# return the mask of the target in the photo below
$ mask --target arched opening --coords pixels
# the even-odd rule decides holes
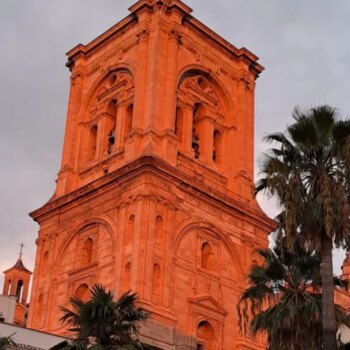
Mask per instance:
[[[133,215],[131,215],[128,220],[128,221],[125,234],[124,240],[124,244],[127,245],[131,244],[133,240],[134,232],[135,220],[135,216]]]
[[[19,280],[17,284],[16,293],[17,302],[21,302],[22,301],[23,291],[23,281],[21,280]]]
[[[213,161],[217,163],[221,163],[222,159],[222,135],[220,131],[218,130],[214,130],[213,141],[213,158],[212,156]]]
[[[89,238],[84,242],[81,257],[81,265],[86,265],[91,263],[92,261],[93,244],[93,240],[90,238]]]
[[[91,127],[90,132],[89,139],[88,156],[88,160],[92,160],[96,158],[97,142],[97,137],[98,129],[97,125],[95,125]]]
[[[157,304],[159,303],[161,286],[161,270],[160,265],[156,263],[153,267],[152,289],[152,301]]]
[[[116,128],[117,112],[118,109],[117,105],[118,101],[114,99],[110,101],[110,102],[107,109],[108,118],[106,122],[106,132],[105,139],[104,143],[105,143],[107,149],[107,153],[110,154],[112,153],[116,140],[115,132]]]
[[[215,348],[215,331],[213,327],[210,323],[206,321],[201,321],[203,322],[200,322],[197,328],[197,349],[206,350],[214,350]]]
[[[133,125],[133,115],[134,107],[132,103],[131,105],[129,105],[126,111],[125,122],[125,136],[128,136],[129,133],[131,133]]]
[[[132,265],[129,261],[125,266],[124,273],[124,279],[122,283],[122,286],[123,284],[125,290],[131,290],[131,279],[132,269]]]
[[[203,141],[199,126],[200,119],[204,116],[205,112],[205,110],[202,104],[197,102],[194,106],[193,113],[193,120],[192,141],[192,149],[194,153],[195,158],[198,159],[200,158],[201,150],[201,144]]]
[[[201,248],[201,266],[202,268],[210,271],[213,270],[213,256],[212,249],[210,244],[206,242],[206,243],[203,244]]]
[[[81,284],[77,289],[75,293],[75,297],[79,299],[84,302],[86,302],[88,301],[90,292],[89,289],[88,285],[84,283],[85,284]]]
[[[11,294],[12,283],[11,278],[8,282],[7,294],[5,295],[10,296]]]
[[[164,227],[163,222],[163,218],[161,216],[157,216],[156,220],[156,224],[155,239],[156,245],[161,245],[163,236],[163,229]]]
[[[49,254],[47,250],[44,254],[42,261],[42,274],[45,276],[47,274],[48,266],[48,262]]]
[[[183,139],[183,112],[181,108],[179,107],[178,106],[176,111],[175,128],[175,134],[179,143],[181,143]]]

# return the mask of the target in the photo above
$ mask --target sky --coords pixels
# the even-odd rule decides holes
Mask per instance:
[[[35,243],[38,227],[27,214],[47,202],[54,192],[56,175],[59,170],[67,106],[69,82],[69,72],[65,65],[66,60],[65,53],[79,43],[86,44],[127,15],[127,9],[134,1],[126,0],[0,0],[0,7],[0,187],[0,271],[4,270],[15,264],[19,251],[19,244],[23,241],[25,245],[23,259],[27,268],[33,268],[35,256]],[[257,81],[256,96],[256,128],[255,132],[256,158],[268,147],[261,140],[268,132],[283,131],[291,121],[291,113],[294,106],[307,107],[326,103],[337,107],[345,117],[350,113],[350,32],[349,27],[350,1],[340,0],[189,0],[185,1],[194,11],[193,15],[237,47],[246,47],[260,57],[260,62],[266,69]],[[260,198],[260,203],[270,216],[277,212],[272,202],[265,198]],[[339,251],[334,254],[335,270],[338,274],[345,253]],[[0,276],[0,289],[3,284]]]

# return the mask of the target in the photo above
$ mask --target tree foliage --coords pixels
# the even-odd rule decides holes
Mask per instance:
[[[284,232],[291,252],[296,242],[300,244],[306,244],[321,253],[321,261],[323,317],[323,345],[325,350],[334,350],[336,343],[336,322],[335,317],[332,251],[333,245],[348,247],[350,228],[349,220],[350,212],[349,196],[350,176],[350,120],[341,120],[337,110],[327,105],[304,110],[294,109],[293,116],[295,122],[288,127],[285,133],[274,133],[267,136],[266,141],[278,144],[264,155],[261,164],[261,177],[256,187],[256,192],[264,191],[270,196],[274,196],[278,200],[282,210],[279,216],[279,232]]]
[[[251,332],[255,335],[260,332],[267,332],[270,350],[297,350],[301,349],[316,350],[321,349],[322,339],[322,306],[321,293],[320,254],[296,244],[294,252],[291,253],[277,245],[274,249],[257,250],[257,254],[261,263],[253,265],[248,277],[249,287],[242,293],[238,308],[241,328]],[[343,324],[350,327],[350,320],[341,308],[336,307],[336,319],[338,326]]]
[[[115,300],[113,295],[109,290],[108,293],[102,285],[94,285],[91,291],[91,299],[85,302],[75,297],[70,298],[70,302],[72,309],[62,307],[63,316],[60,320],[65,324],[69,326],[69,330],[75,334],[75,339],[73,343],[69,342],[60,343],[59,349],[67,349],[82,350],[88,348],[93,350],[108,349],[112,350],[125,349],[141,349],[145,348],[138,339],[140,324],[147,320],[148,316],[146,311],[136,306],[137,294],[129,291],[121,296],[118,300]]]

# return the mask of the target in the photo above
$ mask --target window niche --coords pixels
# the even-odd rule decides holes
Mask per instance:
[[[88,134],[84,140],[88,139],[87,150],[84,148],[83,152],[87,155],[87,161],[97,160],[101,160],[114,153],[117,149],[121,149],[124,145],[124,139],[126,134],[130,133],[132,128],[134,92],[134,79],[130,71],[126,69],[119,69],[110,72],[101,82],[91,98],[91,102],[88,108],[88,116],[85,124],[87,128],[86,133]]]
[[[16,294],[17,302],[21,302],[23,294],[23,281],[21,280],[20,279],[17,283]]]
[[[152,286],[152,302],[158,304],[160,300],[161,286],[161,269],[159,264],[155,263],[153,267]]]
[[[124,291],[128,291],[131,290],[131,286],[132,270],[132,266],[131,262],[129,262],[125,264],[123,278],[121,285],[122,283],[123,289]]]
[[[215,129],[213,135],[213,153],[212,158],[215,163],[220,164],[222,161],[222,134],[219,130]]]
[[[222,128],[225,124],[225,120],[223,98],[223,93],[214,80],[207,73],[193,70],[185,73],[180,81],[178,88],[176,116],[175,121],[175,134],[177,138],[181,143],[180,150],[192,155],[194,159],[201,161],[207,164],[218,164],[222,162]]]
[[[133,215],[131,215],[128,220],[126,227],[124,238],[124,245],[127,246],[131,244],[132,244],[134,235],[135,220],[135,216]]]
[[[97,144],[97,139],[98,129],[97,125],[93,125],[90,129],[89,139],[88,154],[88,160],[93,160],[96,158]]]
[[[163,219],[161,216],[157,216],[156,221],[155,237],[155,241],[156,245],[160,246],[162,244],[163,236],[164,224]]]
[[[195,159],[200,159],[202,148],[202,144],[204,141],[203,135],[201,134],[200,125],[200,120],[205,114],[205,110],[202,104],[197,102],[194,106],[193,113],[193,119],[192,140],[192,148],[194,155]]]
[[[202,244],[201,249],[201,268],[202,268],[209,271],[213,271],[214,269],[214,256],[211,245],[207,242],[206,242]]]
[[[116,126],[118,115],[117,116],[118,110],[118,105],[117,107],[118,101],[114,99],[110,101],[110,102],[107,109],[107,116],[105,132],[106,133],[104,139],[104,144],[108,154],[110,154],[113,152],[115,143],[116,143]]]
[[[11,294],[12,283],[11,278],[8,282],[7,294],[5,295],[10,296]]]
[[[90,264],[92,262],[93,248],[93,241],[91,238],[87,238],[89,239],[86,239],[83,245],[81,255],[80,261],[80,265],[83,266]]]
[[[89,299],[89,295],[90,293],[88,285],[84,283],[85,284],[81,284],[77,289],[75,293],[75,297],[84,302],[85,302]]]
[[[212,350],[214,350],[216,346],[215,341],[215,331],[212,325],[207,321],[202,321],[198,324],[197,331],[197,349]]]
[[[131,133],[133,126],[133,122],[134,106],[135,105],[131,104],[127,107],[126,111],[125,120],[125,137],[126,137]]]

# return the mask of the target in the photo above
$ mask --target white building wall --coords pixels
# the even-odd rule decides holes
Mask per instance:
[[[5,318],[4,322],[11,323],[13,323],[15,310],[16,304],[16,298],[17,297],[0,295],[0,316]]]

